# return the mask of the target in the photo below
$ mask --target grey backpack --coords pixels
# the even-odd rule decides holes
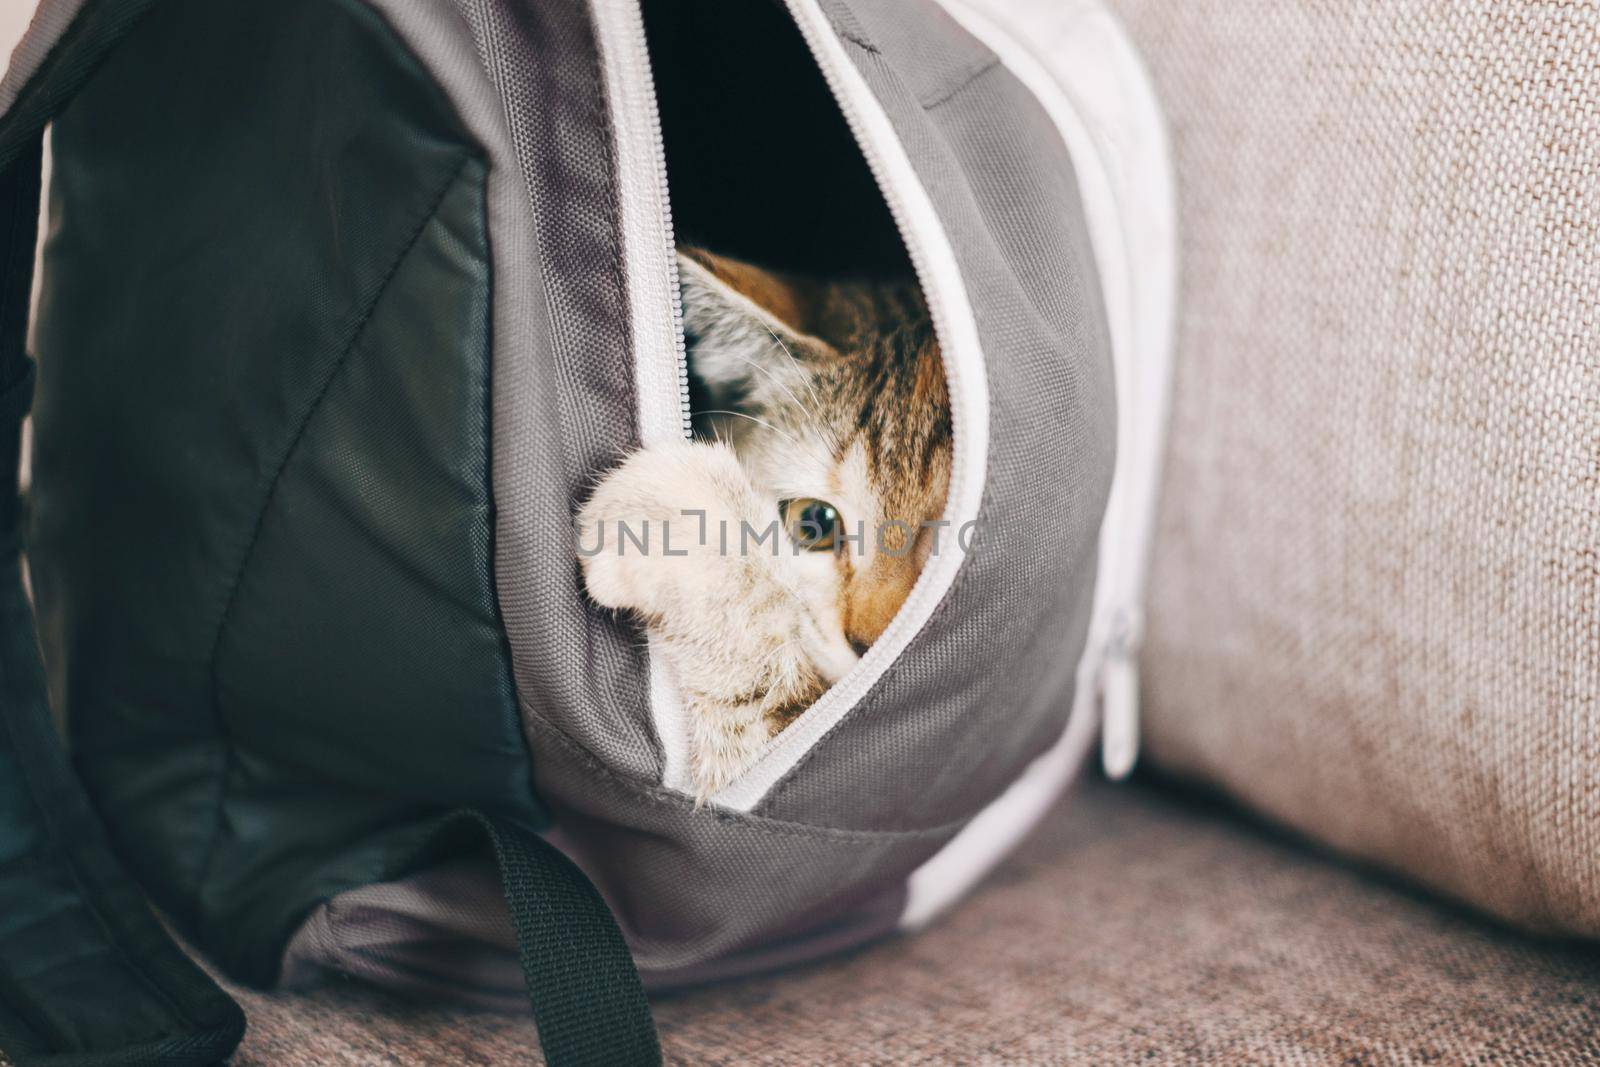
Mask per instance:
[[[31,481],[1,517],[17,551],[0,592],[7,623],[0,653],[0,1046],[17,1063],[216,1062],[240,1041],[239,1009],[176,945],[149,906],[232,979],[259,986],[304,984],[335,970],[415,993],[532,1006],[551,1063],[654,1062],[660,1055],[644,992],[802,960],[928,922],[993,867],[1073,776],[1101,724],[1107,767],[1126,771],[1136,746],[1134,655],[1165,408],[1174,277],[1171,181],[1157,110],[1131,46],[1097,4],[949,0],[45,0],[0,89],[0,405],[17,427],[32,408]],[[675,233],[753,259],[819,274],[912,269],[929,301],[951,388],[955,450],[947,516],[960,549],[932,556],[905,606],[860,664],[774,740],[750,771],[701,806],[688,794],[683,706],[630,622],[593,607],[583,592],[571,518],[596,478],[631,449],[686,433],[687,378],[673,253]],[[44,128],[52,156],[37,300],[29,317]]]

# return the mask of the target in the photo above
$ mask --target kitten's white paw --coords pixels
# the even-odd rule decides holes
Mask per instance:
[[[756,492],[732,450],[723,445],[683,442],[639,450],[603,480],[579,514],[578,546],[588,592],[600,605],[636,612],[646,623],[658,653],[670,659],[691,718],[691,772],[697,797],[703,800],[738,778],[756,759],[774,732],[817,697],[827,685],[811,651],[820,630],[813,618],[822,608],[807,606],[806,596],[827,602],[829,589],[806,589],[793,572],[793,552],[743,548],[739,530],[746,524],[758,530],[773,524],[778,508]]]
[[[690,768],[697,801],[703,802],[736,780],[753,764],[774,731],[759,703],[730,704],[718,701],[692,700],[690,705],[693,739]]]
[[[588,592],[599,605],[619,609],[631,609],[650,618],[686,605],[697,589],[719,578],[729,565],[718,549],[717,531],[725,524],[736,531],[742,518],[754,521],[763,506],[732,451],[723,445],[686,442],[655,445],[637,452],[604,478],[578,515],[578,546]]]

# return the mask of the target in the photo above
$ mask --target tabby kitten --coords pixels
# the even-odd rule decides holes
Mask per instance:
[[[646,626],[686,702],[691,725],[690,774],[701,799],[730,783],[752,764],[765,744],[849,670],[886,627],[906,598],[931,551],[954,551],[953,538],[937,527],[951,474],[949,395],[926,304],[914,282],[828,282],[779,273],[697,249],[679,253],[681,291],[690,370],[709,402],[695,416],[696,441],[653,446],[635,453],[601,482],[579,516],[580,553],[589,593],[599,605],[633,612]]]

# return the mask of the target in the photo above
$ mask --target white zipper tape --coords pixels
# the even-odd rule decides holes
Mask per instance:
[[[641,443],[648,446],[689,436],[688,377],[665,152],[642,13],[637,0],[596,0],[592,7],[596,37],[616,143],[622,245],[631,317],[630,325]],[[679,688],[651,641],[649,686],[652,721],[662,750],[664,787],[687,792],[692,786],[689,765],[689,727]]]
[[[1102,762],[1109,777],[1124,777],[1136,762],[1139,744],[1138,655],[1142,640],[1142,608],[1165,443],[1177,286],[1177,241],[1175,187],[1163,118],[1147,72],[1122,27],[1099,0],[1061,0],[1048,6],[1033,4],[1025,36],[1005,28],[1020,23],[1015,0],[940,0],[953,17],[989,49],[1038,100],[1057,127],[1072,156],[1102,286],[1112,343],[1118,406],[1117,461],[1100,540],[1099,572],[1080,696],[1095,704],[1102,722]]]
[[[949,382],[953,428],[952,473],[944,517],[954,530],[977,518],[987,469],[989,402],[985,364],[974,315],[954,253],[938,215],[883,108],[851,60],[816,0],[785,0],[867,162],[903,238],[928,305]],[[764,754],[742,777],[710,798],[714,804],[749,811],[872,688],[931,617],[953,583],[962,561],[961,552],[946,552],[930,557],[902,608],[855,667],[768,744]]]
[[[1130,40],[1098,0],[1058,0],[1021,5],[1017,0],[939,0],[943,6],[1038,98],[1059,129],[1074,161],[1110,320],[1119,404],[1117,467],[1105,517],[1089,638],[1078,668],[1074,705],[1060,741],[909,878],[900,925],[910,930],[926,925],[968,891],[1033,827],[1075,775],[1098,724],[1102,726],[1102,759],[1109,775],[1117,778],[1131,770],[1138,750],[1137,653],[1142,634],[1142,599],[1164,443],[1176,283],[1176,232],[1173,178],[1164,125],[1152,87]],[[1007,18],[1022,22],[1020,11],[1032,11],[1025,28],[1027,45],[1001,25]]]

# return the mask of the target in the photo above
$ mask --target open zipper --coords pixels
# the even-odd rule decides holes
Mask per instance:
[[[665,148],[643,15],[638,0],[593,0],[591,9],[615,141],[624,265],[629,287],[630,328],[641,444],[646,446],[692,437],[688,368]],[[689,725],[678,685],[652,641],[649,658],[650,710],[663,757],[662,785],[684,792],[690,792]]]
[[[1116,470],[1100,540],[1100,560],[1088,639],[1080,666],[1074,720],[1090,705],[1102,724],[1102,756],[1108,773],[1117,778],[1131,769],[1138,749],[1137,657],[1142,635],[1142,604],[1164,440],[1175,273],[1170,171],[1163,152],[1159,167],[1149,168],[1149,152],[1119,153],[1115,129],[1092,128],[1084,118],[1098,113],[1069,97],[1041,62],[969,3],[941,0],[953,16],[991,49],[1040,100],[1066,139],[1078,170],[1111,326],[1119,410]],[[594,0],[595,21],[617,140],[641,438],[644,444],[690,436],[688,375],[664,147],[644,23],[637,0]],[[784,0],[844,117],[905,242],[939,339],[950,388],[953,428],[952,478],[945,517],[956,528],[976,518],[987,463],[988,395],[982,351],[970,302],[942,225],[888,118],[815,0]],[[857,666],[778,736],[746,774],[711,799],[720,806],[750,811],[797,761],[869,691],[941,602],[961,564],[958,552],[932,558],[899,613]],[[688,792],[688,725],[676,685],[652,654],[650,707],[663,752],[663,786]],[[1146,84],[1120,86],[1129,109],[1160,114]],[[1129,189],[1138,191],[1140,167],[1153,171],[1143,182],[1155,193],[1130,216]],[[1117,26],[1105,16],[1119,56],[1133,54]],[[1106,45],[1091,31],[1061,47]],[[1095,4],[1082,4],[1082,11],[1104,15]]]
[[[632,341],[642,443],[647,445],[692,436],[688,368],[664,139],[640,0],[593,0],[595,26],[618,153],[619,207],[629,289]]]
[[[628,275],[641,441],[644,445],[689,435],[688,381],[664,145],[644,22],[637,0],[594,0],[594,19],[617,145],[624,252]],[[939,339],[950,384],[953,428],[952,480],[945,515],[955,529],[976,518],[987,462],[988,394],[976,325],[955,260],[929,198],[898,144],[889,121],[849,61],[820,8],[808,0],[798,0],[789,8],[866,158],[908,248]],[[948,552],[932,558],[899,613],[859,663],[771,742],[762,757],[740,779],[710,799],[719,806],[748,811],[880,678],[941,603],[960,565],[960,553]],[[662,786],[682,792],[692,791],[688,768],[688,725],[681,697],[659,656],[651,655],[651,711],[663,755]]]
[[[957,261],[935,207],[880,103],[852,61],[816,0],[784,1],[848,126],[904,242],[939,343],[950,396],[952,427],[952,471],[943,518],[956,530],[977,519],[987,470],[989,418],[987,374],[975,317]],[[763,755],[741,777],[712,797],[713,804],[750,811],[872,688],[925,625],[951,588],[962,561],[960,552],[931,555],[902,607],[856,666],[769,743]]]

